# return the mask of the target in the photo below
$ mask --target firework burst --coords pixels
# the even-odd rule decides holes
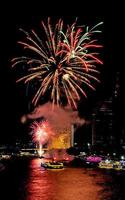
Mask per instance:
[[[83,88],[83,84],[94,90],[93,80],[99,82],[99,81],[96,75],[99,73],[95,66],[98,64],[103,64],[101,60],[98,57],[97,49],[102,47],[102,45],[98,45],[97,40],[92,39],[94,34],[101,31],[97,30],[98,26],[102,25],[102,22],[98,24],[91,28],[81,26],[77,26],[76,20],[70,27],[68,24],[66,29],[61,18],[55,26],[52,26],[50,22],[50,18],[49,18],[46,26],[44,22],[41,23],[42,29],[45,34],[42,38],[33,30],[29,33],[23,30],[26,36],[26,42],[19,41],[18,43],[22,45],[26,52],[26,49],[32,53],[32,56],[23,56],[12,59],[12,67],[18,65],[22,65],[26,67],[28,71],[28,74],[18,79],[17,82],[22,81],[26,83],[33,83],[37,81],[39,85],[31,102],[36,105],[41,96],[43,96],[48,92],[53,104],[61,105],[64,98],[65,98],[70,106],[77,107],[77,101],[80,101],[81,94],[87,97],[86,91]]]
[[[33,140],[38,146],[38,153],[40,157],[42,156],[43,152],[42,148],[44,144],[49,142],[49,141],[53,135],[52,131],[51,130],[48,122],[46,121],[39,122],[39,123],[35,121],[35,123],[34,121],[30,127],[32,129],[33,133]]]
[[[43,121],[38,123],[38,122],[35,121],[31,126],[31,128],[33,132],[33,141],[35,142],[43,145],[44,144],[47,142],[48,142],[49,138],[52,136],[52,132],[49,125],[47,121]]]

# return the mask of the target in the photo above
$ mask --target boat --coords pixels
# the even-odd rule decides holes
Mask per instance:
[[[98,167],[100,168],[107,169],[113,169],[113,162],[114,161],[110,160],[106,159],[108,160],[103,160],[99,163]]]
[[[122,170],[125,170],[125,160],[120,160],[119,162],[122,168]]]
[[[123,166],[122,165],[119,161],[108,160],[104,160],[100,162],[98,167],[101,168],[108,169],[112,169],[120,171],[118,170],[124,170]]]
[[[49,162],[43,162],[41,163],[41,167],[43,167],[47,169],[63,169],[64,167],[64,166],[62,162],[51,161]]]
[[[84,161],[84,166],[87,167],[91,167],[89,168],[93,167],[91,168],[96,167],[97,167],[102,160],[102,158],[100,156],[92,155],[90,156],[85,157],[83,161]]]
[[[86,159],[87,162],[98,163],[102,161],[102,158],[99,156],[91,155],[93,156],[87,156]]]

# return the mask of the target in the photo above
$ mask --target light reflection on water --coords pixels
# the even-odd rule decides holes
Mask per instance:
[[[8,162],[7,160],[7,166],[6,170],[0,173],[0,200],[11,200],[9,199],[16,200],[125,200],[125,172],[107,170],[99,169],[71,168],[66,168],[63,170],[44,170],[41,166],[41,159],[32,159],[16,158]]]
[[[110,187],[105,185],[106,182],[111,182],[111,177],[106,174],[104,174],[100,171],[95,171],[90,169],[76,168],[66,168],[63,170],[45,170],[41,168],[40,163],[41,165],[41,160],[39,159],[34,159],[30,161],[29,170],[29,176],[26,183],[26,200],[80,200],[108,200],[108,197],[110,197]]]

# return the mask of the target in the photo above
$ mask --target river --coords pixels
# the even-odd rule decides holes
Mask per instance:
[[[11,161],[8,165],[7,169],[3,172],[0,173],[0,200],[10,200],[8,199],[16,200],[125,200],[125,192],[124,188],[125,182],[125,173],[123,172],[111,171],[99,169],[74,168],[68,167],[62,170],[44,170],[40,165],[42,159],[36,158],[31,159],[16,159]]]

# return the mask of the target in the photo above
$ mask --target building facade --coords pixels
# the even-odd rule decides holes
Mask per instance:
[[[112,90],[110,97],[109,97],[102,102],[98,104],[98,106],[93,110],[92,117],[92,145],[99,143],[114,145],[118,146],[124,143],[125,143],[124,125],[122,115],[122,102],[121,91],[122,93],[121,86],[120,72],[116,72],[115,77],[113,81],[113,85]]]

